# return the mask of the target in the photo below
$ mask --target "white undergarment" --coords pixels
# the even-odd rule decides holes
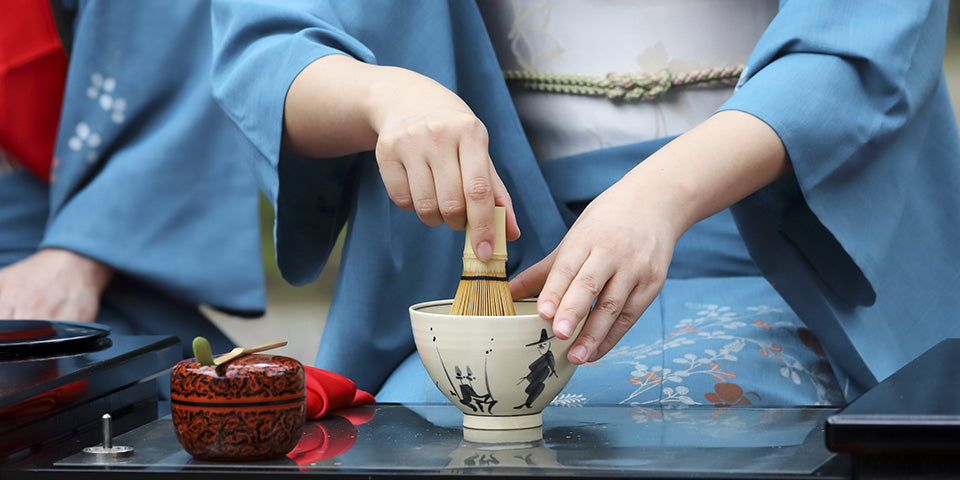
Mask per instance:
[[[602,76],[610,72],[658,72],[666,67],[673,74],[743,64],[777,10],[777,0],[479,0],[479,4],[502,69]],[[730,96],[733,88],[676,90],[662,100],[616,104],[605,98],[535,92],[516,87],[510,90],[537,159],[544,161],[602,148],[637,142],[685,132],[708,117]]]

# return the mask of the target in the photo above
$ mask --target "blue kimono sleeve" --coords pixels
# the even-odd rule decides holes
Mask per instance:
[[[941,74],[947,1],[830,2],[781,0],[781,8],[754,50],[735,93],[720,110],[740,110],[754,115],[772,127],[783,141],[796,178],[782,179],[742,202],[737,218],[742,230],[777,228],[829,288],[850,306],[871,306],[876,300],[875,281],[883,272],[883,259],[889,257],[891,240],[901,226],[904,200],[917,186],[911,173],[923,157],[903,154],[904,132],[924,106],[933,101]],[[753,252],[765,248],[761,245],[753,245]],[[767,217],[753,215],[765,210]]]
[[[215,97],[222,108],[255,147],[258,154],[253,166],[259,187],[275,208],[277,219],[274,235],[277,251],[311,251],[311,258],[277,255],[278,265],[285,279],[294,285],[308,283],[320,273],[351,209],[355,187],[352,180],[357,161],[355,156],[317,160],[281,153],[284,98],[289,86],[300,72],[313,61],[330,54],[343,54],[374,64],[374,55],[362,44],[344,32],[329,4],[323,1],[290,1],[227,0],[213,2],[212,14],[215,59],[212,78]],[[286,180],[318,179],[316,183]]]
[[[72,52],[56,147],[56,163],[50,188],[50,213],[41,248],[63,248],[86,255],[190,305],[206,305],[248,316],[261,315],[265,302],[256,186],[247,171],[236,165],[237,158],[248,155],[248,145],[213,100],[208,78],[212,60],[209,5],[199,2],[168,2],[160,0],[121,2],[90,0],[80,3],[73,24]]]

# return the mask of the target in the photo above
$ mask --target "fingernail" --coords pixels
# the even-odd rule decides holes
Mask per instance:
[[[587,353],[586,348],[581,345],[577,345],[570,350],[569,355],[575,363],[584,363],[585,359]]]
[[[547,300],[542,302],[539,309],[540,316],[546,319],[552,319],[556,312],[556,305],[551,301]]]
[[[492,245],[488,242],[484,241],[477,245],[476,254],[479,260],[486,261],[492,257],[493,250]]]
[[[573,327],[572,322],[566,320],[558,321],[557,328],[557,334],[565,339],[571,337],[573,332]]]

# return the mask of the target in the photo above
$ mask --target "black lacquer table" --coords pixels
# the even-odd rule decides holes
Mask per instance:
[[[718,409],[710,407],[650,408],[622,406],[552,407],[545,410],[542,429],[506,432],[479,432],[462,430],[460,412],[450,405],[408,405],[384,404],[347,410],[306,425],[304,440],[290,456],[274,461],[243,463],[203,462],[190,457],[177,442],[168,415],[115,438],[115,444],[135,447],[136,453],[128,458],[106,460],[81,452],[20,473],[25,478],[102,478],[106,476],[145,478],[213,478],[273,476],[392,478],[498,477],[605,478],[641,477],[662,478],[848,478],[847,462],[827,450],[823,443],[823,423],[834,409],[804,408],[769,409],[755,408]]]
[[[838,413],[828,418],[825,428],[825,442],[830,450],[847,454],[853,458],[853,472],[856,477],[873,479],[898,478],[960,479],[960,339],[949,339],[941,342],[876,386]]]
[[[202,479],[298,477],[389,479],[426,478],[693,478],[736,479],[952,478],[960,476],[960,451],[956,437],[960,418],[955,371],[960,363],[960,339],[943,342],[844,409],[809,407],[778,408],[691,406],[596,405],[579,407],[550,406],[543,412],[544,424],[540,429],[498,433],[463,430],[461,413],[451,405],[417,405],[381,404],[342,411],[306,425],[301,443],[289,456],[273,461],[242,463],[211,462],[194,459],[178,445],[169,415],[150,418],[114,438],[114,444],[134,447],[134,455],[123,458],[104,458],[82,452],[82,447],[99,443],[94,437],[72,438],[67,442],[50,442],[0,463],[2,480],[58,478],[193,478]],[[180,350],[154,338],[116,358],[104,353],[107,363],[137,363],[142,374],[157,367],[141,365],[145,358],[168,356]],[[155,374],[130,384],[157,392]],[[137,394],[115,392],[120,398],[137,398]],[[942,392],[932,399],[928,392]]]
[[[76,451],[101,440],[101,418],[104,413],[112,414],[114,431],[121,433],[158,418],[159,384],[158,380],[181,356],[179,339],[168,336],[127,336],[110,334],[91,343],[60,349],[25,349],[3,348],[0,359],[0,468],[48,463],[65,452]],[[0,471],[0,478],[5,477],[5,472]]]

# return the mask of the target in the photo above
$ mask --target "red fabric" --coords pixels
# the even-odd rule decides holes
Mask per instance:
[[[375,413],[375,409],[368,407],[361,406],[338,411],[318,421],[307,422],[304,426],[302,439],[287,456],[301,466],[306,466],[341,455],[350,449],[355,443],[358,436],[358,431],[356,427],[372,419]]]
[[[335,457],[349,450],[354,444],[358,434],[356,426],[367,422],[375,415],[375,409],[363,406],[376,402],[374,396],[357,388],[354,382],[343,376],[329,371],[305,365],[306,393],[306,416],[308,421],[304,426],[304,432],[299,443],[287,456],[299,465],[304,466]]]
[[[57,33],[48,0],[4,0],[0,17],[0,147],[10,156],[44,180],[49,180],[67,70],[67,57]]]
[[[338,374],[325,370],[304,365],[306,382],[306,416],[308,420],[319,419],[332,412],[350,407],[362,405],[371,404],[375,402],[373,395],[357,388],[354,382]]]

